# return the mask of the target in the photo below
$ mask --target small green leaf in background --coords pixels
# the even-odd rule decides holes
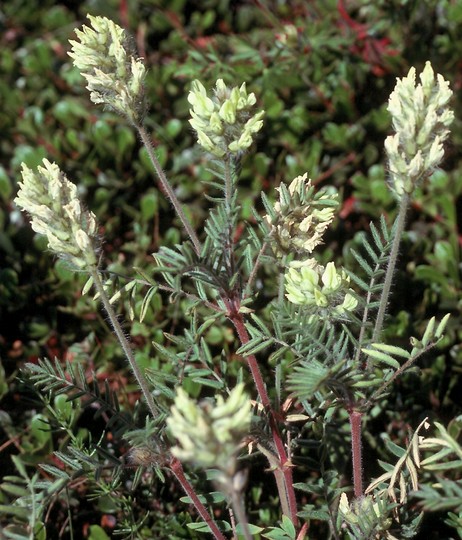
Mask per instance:
[[[159,197],[157,191],[151,191],[142,196],[140,204],[141,214],[144,221],[148,221],[154,217],[158,211],[158,201]]]
[[[282,521],[281,527],[272,527],[269,532],[265,533],[262,535],[264,538],[268,538],[272,540],[295,540],[296,536],[296,531],[294,526],[291,521],[288,517],[284,515]]]
[[[174,139],[181,131],[183,127],[183,125],[181,121],[175,118],[174,118],[170,120],[169,120],[165,128],[168,135],[171,139]]]
[[[46,530],[45,526],[43,522],[40,521],[36,523],[34,530],[34,540],[46,540],[47,536]]]
[[[252,535],[256,535],[260,533],[264,530],[263,528],[252,524],[248,524],[248,526],[249,530]],[[243,537],[242,527],[239,523],[236,527],[236,531],[238,535],[239,540],[241,540]]]
[[[16,146],[14,151],[14,155],[11,161],[13,167],[18,170],[23,162],[30,168],[34,169],[35,168],[42,163],[43,160],[47,155],[45,148],[40,146],[35,147],[25,144],[21,144]]]
[[[63,394],[58,394],[54,399],[54,407],[59,414],[62,419],[63,420],[69,423],[72,419],[73,414],[74,410],[73,402],[69,401],[67,395]]]
[[[118,153],[121,158],[130,152],[134,146],[136,142],[136,138],[133,131],[130,127],[121,125],[117,127],[115,134],[117,143]]]
[[[10,178],[9,178],[4,167],[0,165],[0,199],[7,201],[10,196],[11,196],[12,192],[12,187]]]
[[[53,109],[53,114],[57,120],[67,127],[77,127],[81,120],[88,117],[90,111],[79,101],[72,98],[64,98],[55,105]]]
[[[106,533],[103,528],[98,525],[91,525],[90,528],[90,534],[88,537],[89,540],[110,540],[110,538]]]
[[[33,418],[30,425],[31,433],[40,446],[44,446],[47,442],[51,440],[51,434],[50,427],[47,420],[47,417],[41,414],[36,414]]]
[[[102,119],[98,119],[93,126],[93,133],[97,142],[103,143],[112,136],[113,132],[111,127],[108,122]]]
[[[4,395],[8,392],[8,386],[5,374],[5,370],[0,359],[0,401]]]

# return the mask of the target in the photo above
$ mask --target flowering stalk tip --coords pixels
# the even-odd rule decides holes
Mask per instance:
[[[72,49],[69,54],[73,59],[73,63],[80,71],[82,75],[87,81],[87,88],[90,92],[90,99],[97,104],[102,103],[119,114],[127,117],[136,126],[141,120],[145,110],[144,99],[144,87],[145,67],[141,59],[134,56],[127,49],[127,37],[124,29],[105,17],[87,15],[92,26],[83,26],[82,30],[76,30],[76,34],[79,41],[71,40]]]
[[[248,149],[252,144],[254,134],[260,130],[263,124],[264,110],[252,115],[251,110],[257,101],[253,92],[248,95],[245,82],[240,87],[228,88],[220,78],[216,83],[215,96],[209,97],[205,88],[199,80],[193,81],[188,100],[192,107],[190,111],[191,117],[189,121],[197,134],[199,144],[207,151],[220,158],[226,155],[237,155]]]
[[[392,117],[392,122],[395,134],[388,137],[385,142],[385,149],[388,156],[390,173],[390,187],[399,198],[405,193],[411,194],[421,180],[430,175],[442,160],[444,152],[443,145],[449,134],[449,127],[455,116],[448,104],[452,94],[447,81],[439,74],[435,76],[431,63],[427,61],[424,69],[420,76],[420,83],[416,85],[416,71],[413,66],[406,77],[397,80],[396,86],[389,99],[388,110]]]
[[[172,448],[172,454],[182,461],[188,461],[205,468],[218,468],[227,479],[234,475],[236,464],[236,455],[241,445],[242,439],[248,432],[251,419],[251,410],[250,401],[244,390],[243,384],[239,384],[230,393],[226,401],[221,396],[217,397],[216,403],[205,401],[198,403],[190,398],[181,388],[178,389],[174,405],[171,409],[171,415],[167,420],[167,424],[172,434],[177,440],[178,444]]]
[[[31,220],[31,225],[34,231],[47,237],[49,249],[60,257],[66,260],[79,269],[86,269],[97,264],[97,257],[96,253],[99,247],[99,241],[97,233],[97,222],[94,214],[84,209],[78,197],[76,185],[69,181],[56,164],[44,159],[42,164],[35,172],[22,163],[22,180],[19,184],[19,190],[15,202],[21,209],[29,213]]]
[[[338,203],[337,199],[338,195],[325,189],[315,191],[306,173],[302,176],[298,176],[290,183],[288,187],[283,184],[278,188],[279,197],[265,219],[270,227],[270,236],[274,245],[276,253],[283,255],[294,252],[303,255],[310,255],[315,247],[322,243],[322,236],[333,220]]]
[[[320,265],[313,259],[308,259],[304,261],[292,263],[286,275],[286,298],[294,304],[313,307],[321,318],[343,318],[350,312],[354,311],[357,306],[358,302],[349,286],[349,278],[344,270],[337,270],[334,263],[330,262],[324,267]]]

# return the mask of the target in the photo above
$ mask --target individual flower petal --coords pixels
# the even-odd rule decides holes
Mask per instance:
[[[334,262],[329,262],[326,266],[324,271],[321,277],[321,281],[324,283],[323,291],[327,291],[332,292],[336,291],[341,286],[342,282],[342,278],[337,272]]]

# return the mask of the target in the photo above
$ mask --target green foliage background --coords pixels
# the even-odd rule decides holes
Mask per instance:
[[[128,29],[140,54],[148,65],[148,122],[159,158],[195,226],[200,230],[209,207],[202,182],[211,177],[189,126],[187,95],[191,81],[198,77],[208,88],[221,76],[230,86],[245,82],[266,112],[265,125],[250,155],[244,160],[241,178],[242,221],[252,221],[251,205],[261,209],[260,191],[273,200],[275,187],[306,171],[317,185],[335,185],[342,195],[342,208],[321,257],[356,265],[349,251],[383,211],[391,224],[397,207],[385,186],[386,168],[383,158],[383,142],[390,129],[386,101],[396,81],[414,65],[419,73],[426,59],[452,84],[455,120],[443,170],[435,173],[430,184],[420,191],[410,216],[390,308],[389,342],[406,347],[410,335],[418,335],[430,317],[453,314],[444,345],[395,387],[383,409],[372,413],[366,431],[366,477],[378,475],[377,458],[385,459],[384,436],[403,444],[409,426],[416,426],[425,415],[445,425],[461,413],[461,237],[462,217],[461,106],[462,4],[450,0],[302,1],[108,1],[61,2],[9,0],[0,9],[0,458],[2,475],[17,474],[11,456],[18,455],[27,466],[52,461],[52,451],[62,448],[68,435],[43,429],[44,421],[54,427],[47,396],[39,399],[18,375],[22,364],[42,358],[79,359],[118,394],[122,409],[132,410],[138,398],[121,354],[104,318],[95,313],[94,303],[80,294],[85,277],[77,276],[47,254],[43,239],[36,237],[13,204],[21,162],[33,167],[46,157],[55,162],[78,184],[84,199],[100,220],[108,269],[125,277],[134,265],[149,274],[159,245],[173,246],[182,235],[179,224],[154,181],[147,158],[131,129],[118,117],[91,106],[83,81],[67,55],[74,28],[83,24],[86,13],[107,16]],[[182,301],[170,305],[156,292],[143,323],[136,322],[125,327],[136,347],[138,362],[169,375],[168,359],[152,352],[152,339],[175,354],[175,344],[165,340],[164,331],[173,334],[185,325]],[[76,538],[103,538],[99,525],[110,535],[116,524],[107,516],[117,516],[108,499],[86,500],[88,486],[76,486],[65,504],[56,500],[49,513],[49,536],[67,538],[66,519],[72,518]],[[138,521],[149,509],[157,518],[147,518],[147,529],[156,531],[156,538],[186,538],[182,525],[192,519],[173,484],[142,485],[131,510]],[[104,432],[104,417],[90,408],[73,412],[72,429],[87,431],[109,451],[121,455],[127,450],[115,432]],[[259,509],[259,520],[273,525],[272,504],[264,498],[266,474],[257,466],[249,503],[255,516],[262,502],[268,503],[267,510]],[[230,327],[212,327],[205,336],[213,355],[238,349]],[[432,538],[448,538],[438,514],[426,516],[421,535],[432,533]],[[262,272],[259,302],[263,307],[276,290],[270,272]],[[139,314],[141,301],[131,306],[129,295],[118,308],[123,315],[132,307]],[[201,382],[185,377],[190,393],[200,395]],[[7,505],[14,497],[1,484],[0,502]],[[241,364],[236,357],[228,368],[237,372]],[[272,378],[272,365],[262,366]],[[346,450],[345,442],[332,441]]]

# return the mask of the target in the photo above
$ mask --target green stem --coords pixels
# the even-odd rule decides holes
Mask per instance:
[[[286,259],[287,261],[287,255],[283,255],[281,259],[278,264],[278,303],[281,307],[284,301],[285,287],[285,273],[287,264]]]
[[[226,266],[230,276],[233,276],[235,271],[233,244],[234,223],[233,218],[233,178],[231,156],[226,156],[224,163],[225,167],[224,170],[225,192],[225,206],[227,218],[226,226],[227,228],[223,247],[225,256]]]
[[[366,335],[366,326],[368,321],[369,311],[368,307],[371,301],[372,297],[372,290],[375,284],[375,279],[371,278],[369,285],[369,290],[366,297],[365,307],[362,320],[361,325],[360,331],[358,339],[358,344],[356,348],[355,359],[355,363],[358,363],[361,355],[361,350],[363,345],[363,341]],[[379,269],[381,265],[377,264],[374,269],[374,275]],[[366,363],[364,361],[361,365],[361,369],[364,369],[366,367]]]
[[[155,154],[152,143],[144,127],[140,125],[135,125],[144,146],[147,152],[156,174],[167,197],[171,202],[187,233],[194,247],[196,254],[200,255],[202,247],[200,242],[190,222],[186,216],[181,205],[172,188],[169,181],[162,168]]]
[[[158,416],[158,411],[153,399],[152,394],[149,388],[148,383],[141,371],[136,361],[127,338],[124,333],[118,320],[115,312],[110,302],[99,273],[97,267],[90,267],[90,274],[92,278],[96,289],[101,299],[104,308],[109,318],[111,324],[118,340],[122,348],[145,399],[152,416],[154,417]]]
[[[279,496],[279,500],[281,507],[283,515],[291,517],[291,512],[288,494],[288,491],[285,486],[285,479],[282,470],[281,471],[280,459],[262,445],[257,442],[257,447],[260,452],[266,457],[270,465],[270,468],[273,472],[275,479]]]
[[[404,229],[405,222],[410,200],[410,196],[406,193],[404,193],[401,198],[399,212],[394,226],[395,232],[387,269],[377,317],[372,338],[372,342],[377,342],[380,338],[389,297],[394,272],[398,256],[401,239]]]
[[[231,212],[232,204],[233,187],[232,172],[231,159],[228,155],[225,160],[225,172],[224,176],[225,180],[225,198],[227,211],[230,216]]]
[[[244,536],[245,540],[252,540],[252,535],[250,531],[247,516],[245,511],[243,502],[242,497],[242,493],[232,487],[231,496],[231,503],[236,517],[238,522],[241,526],[242,535]],[[231,486],[232,484],[232,478],[231,480]]]

